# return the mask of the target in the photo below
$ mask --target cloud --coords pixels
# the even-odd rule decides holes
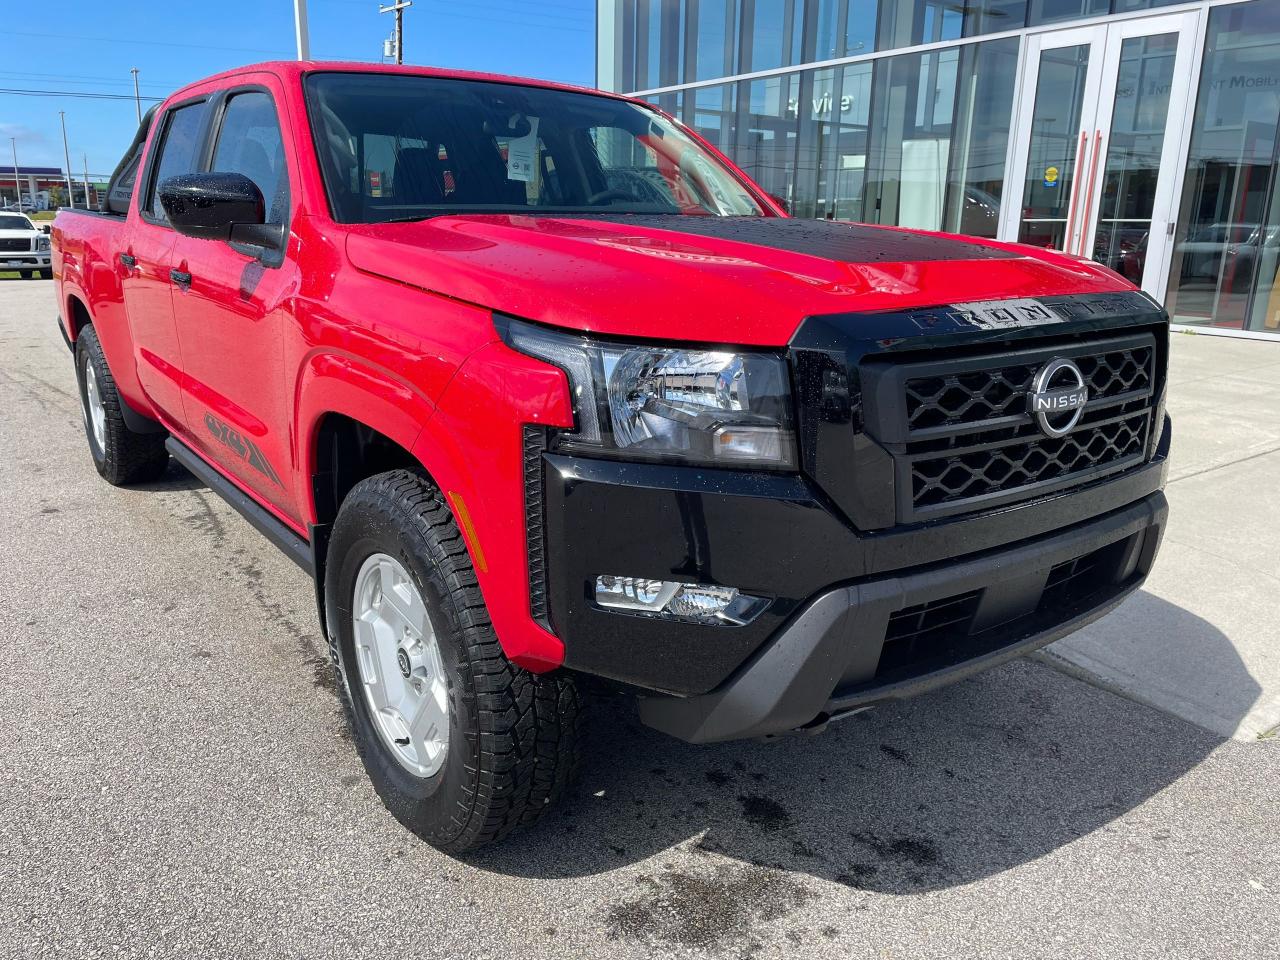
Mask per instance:
[[[64,163],[59,144],[55,145],[41,132],[21,124],[0,122],[0,169],[12,166],[12,149],[16,146],[20,166],[55,166],[61,169]],[[9,138],[16,138],[16,144],[10,144]]]
[[[0,140],[15,138],[19,144],[44,145],[49,142],[46,136],[39,131],[21,124],[0,122]]]

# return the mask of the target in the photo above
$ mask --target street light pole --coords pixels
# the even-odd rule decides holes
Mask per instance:
[[[310,59],[306,0],[294,0],[295,26],[295,31],[297,50],[297,59],[301,61]]]
[[[11,146],[13,154],[13,166],[14,172],[17,209],[21,213],[21,192],[19,170],[16,149],[16,138],[11,136]]]
[[[71,208],[75,208],[70,168],[69,151],[67,142],[67,138],[65,122],[65,111],[59,111],[62,127],[62,132],[64,143],[65,172],[68,195],[68,203]]]
[[[83,170],[84,180],[84,189],[85,193],[86,209],[90,209],[89,193],[90,193],[89,181],[87,165],[87,154],[82,155],[84,166]]]
[[[394,12],[395,16],[395,29],[394,36],[395,58],[397,64],[403,64],[403,11],[412,5],[412,0],[398,0],[392,5],[379,7],[379,14]]]
[[[135,95],[135,103],[137,114],[137,118],[140,125],[142,118],[142,113],[140,99],[138,75],[140,70],[136,67],[131,69],[133,80]]]

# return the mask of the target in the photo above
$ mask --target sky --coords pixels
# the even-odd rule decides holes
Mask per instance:
[[[80,0],[49,0],[36,4],[6,3],[0,51],[0,166],[13,163],[9,139],[14,137],[21,166],[65,166],[59,111],[65,111],[72,170],[79,175],[87,153],[90,177],[107,178],[137,130],[131,68],[138,67],[141,96],[161,99],[180,86],[231,67],[273,59],[291,59],[296,55],[292,0],[119,0],[110,4]],[[405,62],[534,77],[591,86],[595,71],[595,0],[416,0],[404,13]],[[381,61],[382,42],[393,32],[393,15],[378,15],[379,0],[308,0],[312,59]],[[17,91],[52,91],[58,95],[34,95]]]

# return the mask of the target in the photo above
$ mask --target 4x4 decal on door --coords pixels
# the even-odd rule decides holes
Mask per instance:
[[[281,482],[276,472],[269,462],[253,442],[245,438],[237,431],[210,413],[206,413],[204,419],[206,426],[214,438],[233,451],[255,469],[279,485]]]

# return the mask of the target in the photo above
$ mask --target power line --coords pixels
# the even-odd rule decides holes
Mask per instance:
[[[48,79],[55,79],[65,83],[72,83],[79,85],[96,81],[108,85],[131,85],[132,81],[115,77],[90,75],[37,73],[29,71],[0,71],[0,77],[14,79],[27,79],[31,78]],[[188,82],[141,81],[141,85],[174,89]]]
[[[496,23],[512,27],[529,27],[541,29],[558,30],[577,33],[592,32],[594,28],[584,25],[580,27],[544,22],[537,22],[506,17],[488,17],[457,13],[440,10],[434,10],[432,16],[440,16],[486,23]]]
[[[118,37],[101,37],[48,33],[8,31],[6,35],[57,39],[62,40],[76,40],[114,44],[130,44],[192,49],[229,51],[266,54],[280,56],[284,53],[281,49],[246,48],[205,44],[189,44],[173,42],[129,39]]]
[[[464,13],[458,13],[433,6],[431,15],[489,23],[496,23],[512,27],[531,27],[564,30],[572,32],[594,32],[594,21],[589,18],[562,17],[558,14],[545,14],[525,8],[505,8],[489,7],[498,15],[492,16],[477,15],[474,10]],[[365,0],[326,0],[330,3],[356,4],[367,5]],[[531,20],[530,17],[545,17],[557,20],[564,19],[565,23],[554,23],[541,20]],[[568,24],[579,24],[574,27]]]
[[[96,92],[45,90],[17,88],[0,88],[0,94],[23,96],[53,96],[88,99],[117,100],[134,101],[135,97],[131,94],[120,94]],[[143,96],[139,99],[157,102],[161,102],[166,98],[147,96]]]
[[[531,9],[527,6],[518,4],[507,6],[496,4],[491,1],[485,8],[497,15],[492,19],[505,21],[508,14],[526,18],[531,17],[546,19],[566,21],[584,25],[589,22],[593,22],[593,18],[581,16],[571,16],[564,13],[545,13],[538,9]],[[437,6],[433,3],[433,14],[444,14],[452,12],[446,9],[440,9],[444,4]],[[539,7],[545,5],[540,3]]]

